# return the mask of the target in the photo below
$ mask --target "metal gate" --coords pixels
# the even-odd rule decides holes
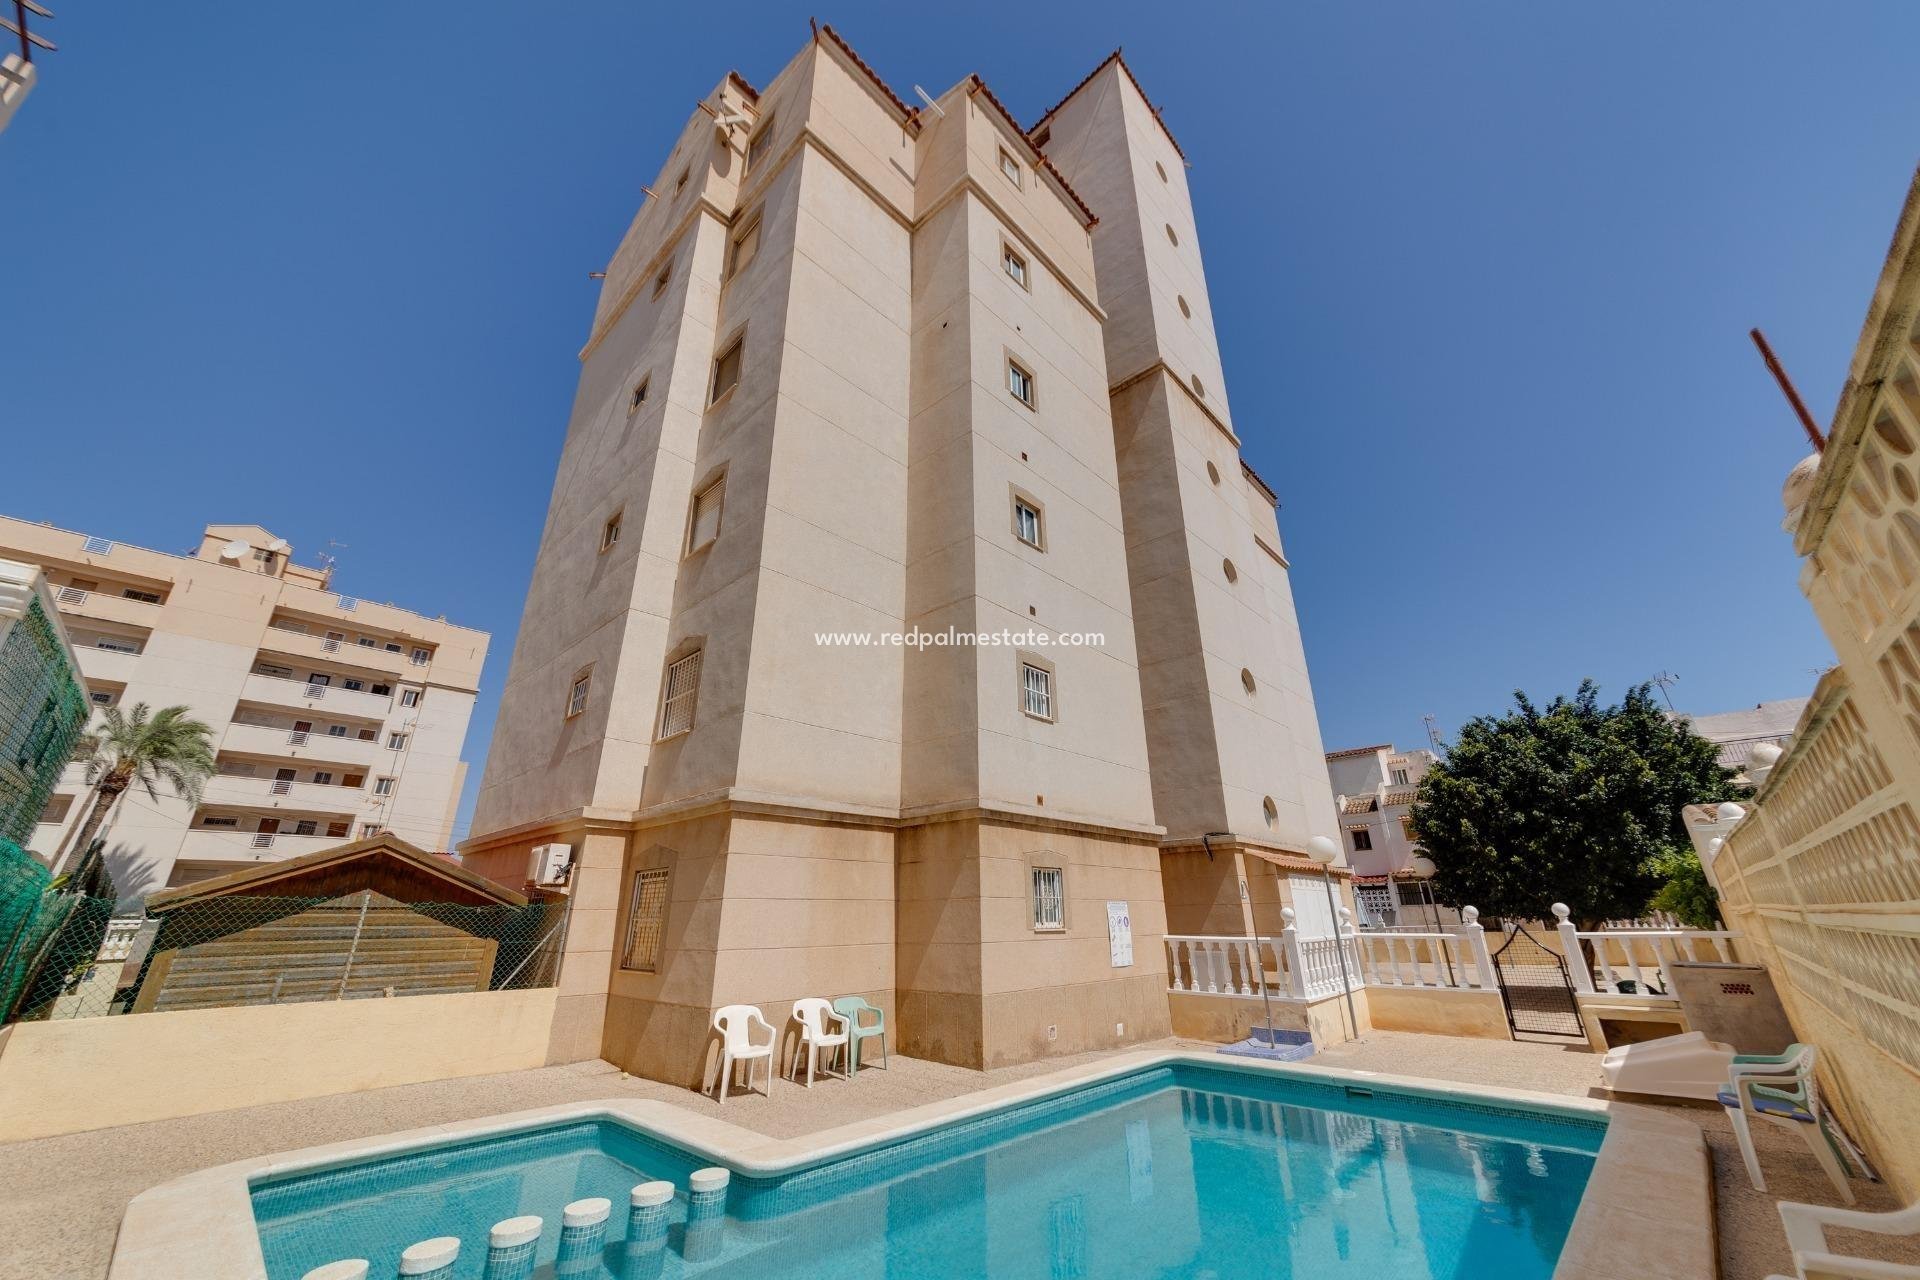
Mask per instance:
[[[1586,1038],[1577,1001],[1564,958],[1534,938],[1523,926],[1516,926],[1492,958],[1512,1031]]]

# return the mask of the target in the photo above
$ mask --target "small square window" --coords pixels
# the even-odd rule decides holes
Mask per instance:
[[[358,731],[357,736],[357,740],[364,741],[376,741],[378,736],[377,730],[369,728],[363,728]]]
[[[634,387],[630,397],[629,414],[635,413],[644,406],[648,398],[650,386],[650,375],[641,378]]]
[[[621,531],[623,511],[616,513],[607,519],[603,527],[599,550],[605,552],[611,549],[618,543]]]
[[[740,379],[744,338],[736,339],[715,358],[709,405],[717,403],[736,387]]]
[[[407,689],[402,691],[401,698],[401,706],[409,708],[419,706],[423,696],[423,691],[418,689]]]
[[[633,879],[629,907],[629,917],[621,963],[623,969],[644,972],[658,972],[668,895],[669,872],[665,868],[638,870]]]
[[[728,274],[729,280],[736,276],[750,264],[756,254],[760,236],[761,218],[756,212],[745,229],[732,241]]]
[[[1022,705],[1025,713],[1039,719],[1050,721],[1054,718],[1054,702],[1052,686],[1052,672],[1029,662],[1022,662]]]
[[[329,838],[345,838],[350,834],[351,824],[345,821],[333,821],[328,824],[326,834]]]
[[[1010,245],[1003,245],[1003,268],[1008,276],[1025,289],[1029,287],[1028,261]]]
[[[1024,170],[1018,159],[1006,148],[1002,147],[999,151],[999,165],[1002,173],[1012,181],[1016,187],[1022,186]]]
[[[773,118],[770,117],[754,132],[749,141],[746,154],[743,177],[751,175],[770,151],[773,134]]]
[[[1015,398],[1031,409],[1035,404],[1035,385],[1032,373],[1010,357],[1007,363],[1007,378],[1008,388]]]
[[[591,676],[589,672],[578,676],[571,685],[566,712],[566,718],[570,719],[579,715],[586,709],[589,697]]]
[[[312,779],[315,784],[324,785],[332,785],[335,777],[331,771],[316,771]]]
[[[1064,931],[1064,879],[1062,867],[1036,867],[1031,868],[1031,882],[1032,928],[1037,931]]]
[[[115,692],[103,690],[92,690],[89,694],[91,702],[97,705],[108,706],[114,705],[116,698]]]
[[[690,177],[690,165],[681,171],[676,180],[675,187],[675,191],[676,195],[686,187]]]
[[[387,746],[389,750],[399,751],[406,748],[409,736],[404,733],[394,732],[389,734]]]
[[[724,504],[725,479],[723,475],[701,490],[694,498],[689,527],[688,554],[698,550],[715,541],[720,530]]]
[[[1371,833],[1364,829],[1357,829],[1350,832],[1353,851],[1368,851],[1372,849]]]
[[[663,264],[654,281],[652,297],[656,299],[666,290],[671,278],[672,264],[670,259],[667,263]]]
[[[362,838],[369,838],[376,837],[382,834],[385,830],[382,826],[375,824],[364,824],[361,828],[361,832]]]
[[[383,776],[376,779],[372,794],[378,796],[387,796],[392,794],[396,778],[387,776]]]
[[[349,691],[364,691],[366,683],[364,680],[356,678],[347,678],[343,680],[343,687]]]
[[[1043,518],[1038,504],[1022,496],[1015,495],[1013,511],[1013,528],[1018,540],[1037,549],[1044,549],[1043,538]]]
[[[432,651],[428,649],[415,647],[411,652],[410,659],[412,664],[418,666],[428,665],[432,657]]]
[[[392,653],[399,653],[403,652],[403,646],[396,642],[387,642],[384,646],[384,651]]]
[[[697,695],[702,656],[702,651],[697,650],[669,664],[663,693],[660,737],[665,738],[689,731],[694,726]]]
[[[338,724],[334,724],[329,726],[326,732],[329,737],[345,738],[348,734],[348,726]]]
[[[1392,784],[1401,786],[1408,785],[1409,779],[1409,772],[1405,769],[1394,769],[1390,771],[1390,780]]]
[[[360,647],[377,648],[377,643],[373,638],[362,636],[357,638],[357,643]]]

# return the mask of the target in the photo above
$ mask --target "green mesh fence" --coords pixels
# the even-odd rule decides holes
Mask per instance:
[[[52,878],[48,870],[12,840],[0,839],[0,1011],[14,1006],[32,968],[34,957],[59,922],[41,910]]]
[[[52,623],[36,596],[0,645],[0,838],[22,843],[29,837],[86,725],[91,707],[77,673],[69,664]]]
[[[225,895],[179,905],[153,917],[112,917],[113,899],[71,895],[72,901],[13,1011],[14,1020],[37,1020],[203,1008],[547,987],[557,980],[566,919],[564,902],[535,903],[522,907],[400,902],[369,889],[332,898]]]

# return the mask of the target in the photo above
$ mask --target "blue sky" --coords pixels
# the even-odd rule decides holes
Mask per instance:
[[[1762,325],[1823,423],[1830,412],[1917,152],[1919,9],[1907,4],[1447,5],[1422,3],[1179,7],[1110,3],[849,6],[824,13],[892,84],[940,90],[974,70],[1029,121],[1120,44],[1185,149],[1233,404],[1249,461],[1276,487],[1327,747],[1421,739],[1424,712],[1449,731],[1523,688],[1544,698],[1592,675],[1609,692],[1669,669],[1679,707],[1706,712],[1804,693],[1832,654],[1798,594],[1777,491],[1804,442],[1745,336]],[[261,521],[293,541],[302,560],[340,540],[339,588],[493,631],[462,832],[503,684],[601,268],[695,100],[731,67],[764,84],[808,37],[803,8],[500,3],[100,5],[68,0],[45,30],[63,46],[0,146],[7,327],[0,355],[1,511],[165,549],[189,547],[206,521]]]

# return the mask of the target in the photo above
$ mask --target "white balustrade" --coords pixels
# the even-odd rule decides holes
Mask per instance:
[[[1552,907],[1569,973],[1578,994],[1632,995],[1659,1000],[1676,1000],[1668,968],[1673,961],[1731,962],[1737,959],[1733,931],[1639,926],[1582,931],[1569,920],[1570,908],[1557,902]]]

